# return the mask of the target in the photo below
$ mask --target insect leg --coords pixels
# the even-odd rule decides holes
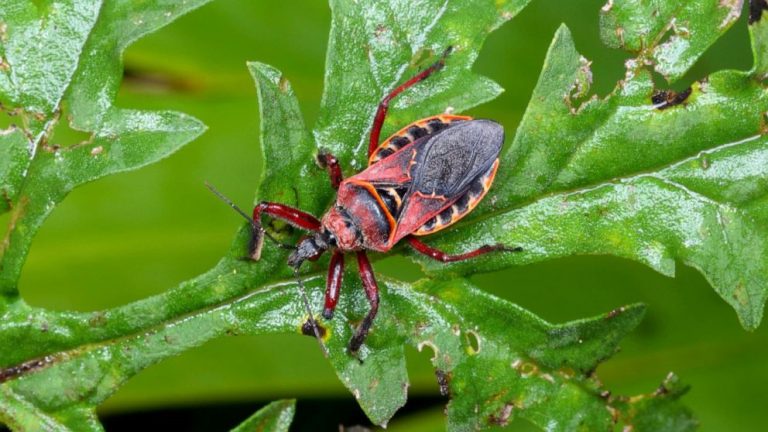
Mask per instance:
[[[334,189],[338,189],[343,179],[341,170],[340,165],[337,158],[333,155],[322,150],[317,156],[317,162],[320,167],[328,170],[329,175],[331,180],[331,184]]]
[[[425,69],[418,74],[394,89],[386,96],[380,102],[375,116],[370,135],[368,154],[369,159],[379,145],[379,140],[381,131],[391,100],[404,91],[409,88],[428,77],[443,67],[447,56],[451,52],[452,48],[448,47],[444,52],[439,60],[429,67]]]
[[[270,202],[261,202],[253,209],[253,229],[251,243],[249,247],[250,257],[254,260],[259,260],[263,243],[264,231],[261,225],[261,217],[263,213],[274,218],[282,220],[292,225],[302,229],[315,232],[320,231],[321,227],[321,223],[318,219],[311,215],[302,211],[283,204]]]
[[[486,245],[471,251],[460,254],[452,255],[446,253],[438,249],[429,246],[422,242],[414,236],[410,236],[406,239],[412,247],[417,251],[429,257],[442,262],[453,262],[465,260],[480,256],[487,253],[499,251],[512,252],[518,252],[522,251],[522,247],[514,247],[514,248],[499,244],[493,245]]]
[[[356,353],[364,342],[372,325],[378,311],[379,303],[379,296],[378,287],[373,270],[365,252],[358,250],[357,255],[358,265],[361,279],[368,299],[370,304],[370,309],[350,341],[348,349],[352,353]]]
[[[343,275],[344,265],[344,254],[336,249],[331,257],[326,283],[325,302],[323,313],[323,317],[330,320],[332,318],[339,298]]]

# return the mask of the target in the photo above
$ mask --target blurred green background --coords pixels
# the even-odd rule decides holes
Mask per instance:
[[[321,0],[261,1],[217,0],[132,45],[125,54],[126,75],[117,105],[129,107],[178,110],[194,115],[210,127],[207,133],[166,160],[136,172],[113,176],[77,189],[51,216],[35,241],[21,281],[22,294],[30,304],[58,310],[88,311],[112,307],[158,293],[211,268],[228,246],[241,220],[202,186],[207,179],[246,208],[252,201],[259,174],[257,99],[245,62],[253,59],[277,67],[292,82],[309,125],[314,121],[320,101],[330,10]],[[692,386],[685,400],[701,421],[703,431],[763,430],[768,382],[768,326],[749,334],[739,326],[735,313],[721,300],[695,270],[680,265],[676,279],[668,279],[638,264],[610,257],[577,257],[475,276],[477,285],[524,307],[550,321],[560,322],[599,314],[628,303],[643,302],[650,308],[644,322],[623,344],[623,350],[598,370],[599,377],[616,393],[632,394],[653,391],[671,370]],[[307,418],[320,406],[333,424],[346,423],[356,407],[312,339],[294,335],[226,338],[211,343],[143,371],[100,409],[112,429],[128,424],[146,410],[190,407],[189,413],[209,405],[224,412],[232,404],[253,411],[268,400],[284,397],[299,398],[298,419]],[[471,115],[496,119],[514,132],[535,84],[547,48],[558,25],[563,21],[571,28],[579,51],[593,62],[595,92],[604,97],[622,76],[625,53],[604,47],[599,40],[598,19],[603,0],[535,0],[518,17],[490,36],[475,69],[500,83],[507,91],[494,101],[472,111]],[[437,385],[426,355],[410,351],[411,395],[421,402],[393,420],[388,430],[444,430]],[[745,14],[674,88],[680,89],[718,69],[749,69],[751,59]],[[419,277],[418,267],[394,256],[376,266],[380,272],[411,280]],[[206,428],[222,430],[235,426],[223,417],[206,422]],[[528,430],[530,426],[517,422],[509,429]],[[77,139],[60,130],[57,140]]]

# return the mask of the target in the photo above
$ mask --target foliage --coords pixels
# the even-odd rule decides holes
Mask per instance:
[[[750,21],[756,67],[750,72],[720,72],[680,94],[656,93],[650,66],[671,79],[679,78],[740,14],[729,1],[712,10],[708,2],[637,2],[616,0],[603,7],[603,40],[637,54],[615,92],[606,99],[589,98],[590,64],[578,54],[566,27],[557,32],[526,116],[505,154],[493,192],[465,223],[439,237],[437,244],[450,251],[496,242],[523,246],[525,251],[449,266],[425,265],[431,277],[413,284],[382,277],[382,311],[358,361],[343,350],[367,305],[352,272],[347,276],[337,318],[325,323],[331,364],[374,423],[385,424],[405,401],[408,383],[403,354],[404,344],[430,349],[441,390],[453,397],[447,410],[450,429],[465,430],[506,423],[518,415],[547,430],[605,429],[620,425],[642,430],[689,430],[696,424],[677,400],[687,390],[671,375],[655,393],[628,398],[610,394],[593,373],[598,364],[614,353],[621,338],[641,321],[643,306],[630,306],[590,319],[555,326],[512,304],[483,293],[458,275],[574,254],[612,254],[637,260],[671,276],[676,258],[701,270],[749,329],[758,325],[765,298],[766,143],[763,138],[765,26],[758,16]],[[259,264],[241,260],[247,241],[247,226],[240,231],[228,255],[212,270],[160,295],[117,308],[91,313],[54,312],[28,306],[18,295],[18,279],[33,237],[49,214],[75,186],[112,173],[138,168],[168,155],[203,132],[202,124],[180,113],[125,110],[113,105],[122,70],[120,54],[129,43],[205,2],[113,2],[103,4],[76,0],[35,3],[13,0],[0,7],[0,100],[6,113],[18,117],[18,124],[0,133],[0,187],[11,222],[0,254],[0,345],[15,348],[0,351],[0,420],[15,429],[101,430],[94,408],[134,375],[151,364],[222,335],[297,332],[307,318],[285,262],[286,253],[268,244]],[[499,85],[470,71],[487,34],[518,13],[528,1],[335,1],[330,2],[333,13],[324,96],[315,130],[306,129],[290,84],[275,68],[255,62],[248,65],[258,90],[262,121],[261,142],[266,166],[257,197],[296,205],[320,214],[333,199],[326,175],[312,163],[318,147],[332,150],[352,173],[363,166],[366,135],[376,104],[389,89],[426,65],[450,44],[455,49],[443,71],[396,99],[384,134],[415,118],[451,109],[461,112],[499,95]],[[60,146],[51,140],[54,127],[61,121],[91,137],[73,146]],[[321,304],[323,261],[306,270],[311,305]],[[298,235],[275,224],[283,241]]]
[[[249,432],[258,431],[281,432],[287,432],[294,415],[295,409],[295,401],[291,400],[283,400],[273,402],[262,408],[232,431],[233,432]]]

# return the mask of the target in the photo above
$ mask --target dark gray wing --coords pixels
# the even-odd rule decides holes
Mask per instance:
[[[425,195],[434,195],[449,197],[454,197],[465,190],[479,176],[487,172],[499,155],[504,139],[504,131],[502,126],[490,120],[471,120],[456,124],[430,137],[421,147],[416,155],[415,164],[411,166],[413,182],[409,192],[413,193],[417,191]]]

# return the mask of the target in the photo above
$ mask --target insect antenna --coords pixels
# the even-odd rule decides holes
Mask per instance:
[[[309,316],[308,321],[326,359],[329,358],[329,353],[327,348],[324,343],[316,320],[314,319],[309,300],[306,293],[303,282],[299,273],[299,269],[294,267],[294,275],[297,281],[297,288],[303,300],[306,311]]]
[[[249,222],[254,230],[262,232],[267,238],[281,248],[285,249],[296,250],[295,246],[281,242],[272,236],[271,234],[258,224],[246,213],[213,186],[206,181],[205,184],[207,188],[219,198]]]

